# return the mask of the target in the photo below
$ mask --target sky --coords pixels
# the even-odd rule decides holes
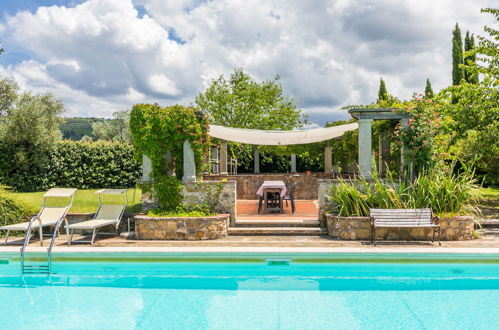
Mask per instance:
[[[483,25],[494,25],[491,15],[481,14],[479,8],[494,7],[493,0],[211,0],[0,0],[0,42],[5,51],[0,57],[0,75],[14,79],[20,87],[38,93],[51,92],[65,102],[66,116],[111,117],[113,112],[125,110],[137,103],[158,103],[164,106],[176,104],[191,105],[198,94],[223,73],[227,78],[235,68],[241,68],[259,81],[272,79],[278,74],[286,96],[293,96],[314,125],[322,126],[325,122],[349,118],[348,114],[339,108],[347,105],[368,104],[376,101],[380,78],[384,78],[389,93],[404,100],[423,91],[428,77],[435,92],[451,84],[451,51],[452,31],[457,22],[463,33],[483,34]]]

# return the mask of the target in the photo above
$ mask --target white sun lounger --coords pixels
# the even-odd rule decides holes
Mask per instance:
[[[82,243],[88,243],[93,244],[96,236],[100,228],[107,226],[114,225],[115,231],[114,233],[109,233],[101,232],[101,234],[109,234],[118,235],[118,228],[126,207],[128,203],[127,198],[127,189],[103,189],[96,192],[98,194],[99,206],[93,219],[69,225],[70,234],[68,243],[69,245],[73,242]],[[122,194],[124,197],[124,204],[113,205],[109,204],[103,204],[100,196],[104,194],[115,194],[113,195]],[[91,240],[77,240],[73,241],[73,235],[75,230],[92,231]]]
[[[65,218],[72,205],[74,199],[74,195],[77,189],[71,188],[52,188],[43,195],[43,204],[40,212],[29,221],[0,227],[0,230],[6,230],[7,232],[4,243],[4,245],[7,245],[10,231],[28,231],[30,222],[32,222],[36,229],[38,227],[40,242],[43,247],[43,227],[52,226],[56,225],[58,221]],[[68,205],[55,207],[47,206],[47,198],[64,198],[69,196],[71,199]]]

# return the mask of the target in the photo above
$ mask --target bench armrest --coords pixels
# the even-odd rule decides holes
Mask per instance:
[[[438,225],[440,224],[440,220],[438,216],[433,216],[432,221],[434,224]]]

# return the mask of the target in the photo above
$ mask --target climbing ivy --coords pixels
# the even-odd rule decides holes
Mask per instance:
[[[132,109],[130,117],[130,127],[137,156],[147,155],[151,159],[153,186],[160,208],[167,210],[174,210],[179,204],[181,200],[181,185],[180,180],[183,174],[183,142],[188,139],[194,152],[197,174],[199,175],[201,170],[203,157],[208,150],[209,145],[208,126],[208,121],[206,117],[196,115],[196,108],[177,105],[166,107],[161,107],[157,104],[137,104]],[[165,156],[169,151],[173,157],[171,161],[166,161]],[[175,172],[176,178],[168,174]]]

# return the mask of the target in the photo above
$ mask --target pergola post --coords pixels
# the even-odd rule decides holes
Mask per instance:
[[[223,140],[220,145],[220,175],[228,175],[227,160],[228,155],[227,148],[227,141]]]
[[[387,171],[387,163],[389,159],[390,153],[390,132],[388,131],[384,131],[379,134],[379,158],[378,171],[380,176],[385,176]]]
[[[256,174],[260,173],[260,166],[259,159],[260,161],[260,156],[259,151],[257,146],[254,151],[254,173]]]
[[[297,172],[296,167],[296,154],[291,154],[291,163],[290,161],[291,169],[291,173],[295,173]]]
[[[372,179],[372,166],[371,162],[372,154],[372,138],[371,134],[372,128],[372,119],[359,119],[358,145],[359,157],[359,161],[360,175],[367,179]]]
[[[401,156],[400,169],[400,173],[402,178],[405,178],[406,174],[407,166],[407,160],[405,157],[405,153],[406,151],[402,143],[401,150]],[[402,130],[406,129],[408,126],[408,120],[407,118],[404,118],[400,119],[400,126]]]
[[[331,173],[332,171],[332,148],[330,145],[326,145],[325,147],[324,154],[324,172],[327,173]]]
[[[194,152],[193,151],[190,142],[187,140],[185,140],[183,146],[183,175],[182,180],[184,183],[188,182],[192,182],[196,181],[196,169]]]

